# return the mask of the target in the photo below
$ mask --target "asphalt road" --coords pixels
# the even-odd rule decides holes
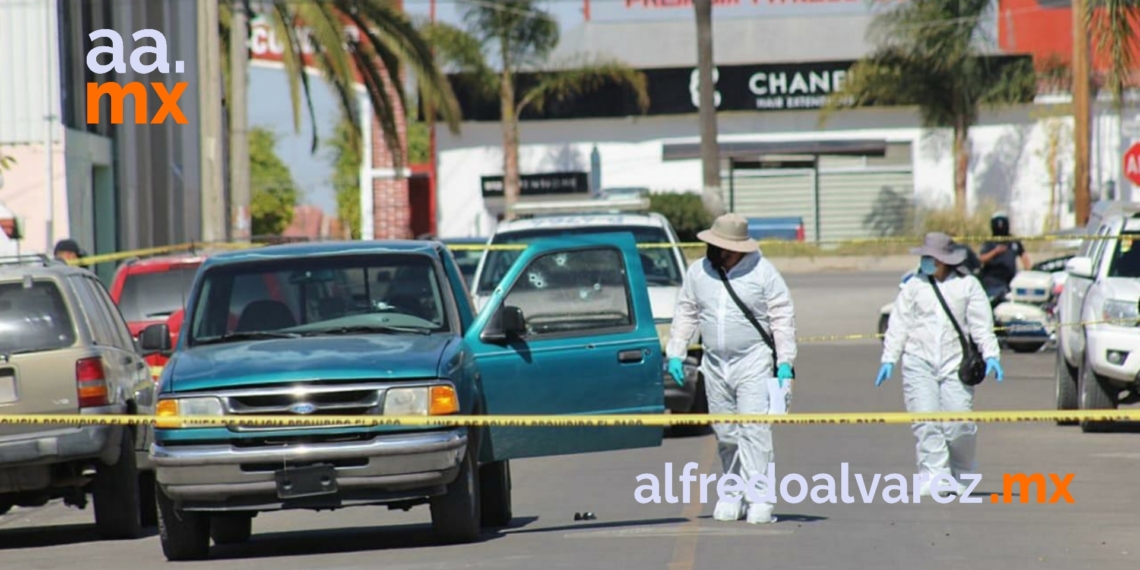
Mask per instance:
[[[210,562],[184,564],[188,568],[301,570],[508,568],[520,569],[599,568],[690,570],[696,568],[877,568],[1133,569],[1140,560],[1137,518],[1140,502],[1135,473],[1140,469],[1139,433],[1082,434],[1077,427],[1031,424],[981,424],[978,457],[984,478],[973,494],[984,497],[1000,491],[1003,472],[1074,473],[1069,489],[1074,504],[938,504],[926,499],[920,504],[886,504],[880,491],[871,504],[864,504],[853,480],[850,487],[855,504],[777,503],[775,525],[713,522],[711,501],[702,505],[694,488],[691,504],[639,504],[634,497],[639,473],[663,475],[665,462],[674,464],[674,476],[687,461],[699,462],[698,473],[717,473],[712,436],[669,439],[660,448],[521,461],[513,465],[515,520],[512,527],[488,534],[481,544],[439,547],[433,543],[426,506],[405,512],[363,507],[331,513],[298,512],[263,515],[254,520],[254,541],[241,547],[214,548]],[[0,518],[0,566],[6,570],[70,568],[101,570],[168,567],[156,536],[133,541],[99,542],[93,534],[91,513],[52,505],[39,509],[22,509]],[[893,426],[778,426],[775,433],[777,475],[827,473],[838,478],[844,461],[852,474],[914,473],[914,442],[908,426]],[[879,354],[878,341],[802,344],[794,411],[901,411],[902,393],[898,376],[877,390],[873,385]],[[802,335],[831,334],[835,329],[872,333],[879,306],[892,298],[897,275],[854,275],[789,277],[798,304]],[[1033,355],[1005,354],[1006,380],[999,385],[989,378],[978,390],[978,409],[1052,409],[1052,351]],[[574,522],[577,511],[593,511],[597,520]]]

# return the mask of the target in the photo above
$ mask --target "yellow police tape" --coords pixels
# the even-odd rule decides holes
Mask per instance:
[[[72,265],[86,266],[135,258],[140,258],[179,252],[193,252],[198,250],[221,249],[241,249],[255,247],[263,247],[269,244],[258,242],[188,242],[178,244],[87,256],[82,259],[70,261]],[[768,245],[794,246],[835,245],[847,245],[852,246],[886,244],[903,244],[920,245],[922,236],[902,236],[898,237],[859,238],[815,240],[801,242],[777,239],[765,239],[757,241],[759,248]],[[1033,236],[1000,237],[990,236],[959,236],[953,238],[960,243],[980,243],[988,241],[1001,242],[1006,241],[1039,242],[1092,240],[1111,240],[1120,237],[1111,235],[1080,235],[1066,236],[1041,234]],[[448,248],[455,251],[521,250],[526,248],[526,244],[448,244]],[[705,247],[704,242],[681,242],[677,243],[638,243],[639,248],[648,249],[669,248],[678,247],[684,249]]]
[[[0,415],[0,425],[151,425],[164,429],[235,426],[260,427],[365,427],[388,426],[415,427],[608,427],[732,424],[813,425],[850,424],[906,424],[930,422],[1023,423],[1029,422],[1080,421],[1128,422],[1140,420],[1140,409],[1122,410],[1021,410],[923,413],[889,412],[794,413],[783,415],[739,414],[630,414],[568,415],[338,416],[249,416],[235,417],[120,415]]]

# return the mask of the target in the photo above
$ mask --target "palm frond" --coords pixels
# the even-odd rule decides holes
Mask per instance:
[[[387,146],[392,155],[394,164],[393,168],[402,169],[405,162],[404,144],[400,139],[396,121],[396,115],[399,111],[389,95],[387,79],[374,65],[370,48],[354,51],[353,56],[362,73],[362,78],[373,108],[373,113],[379,124],[382,135]]]
[[[308,75],[303,64],[301,46],[292,18],[286,7],[281,3],[275,3],[266,17],[272,31],[276,37],[281,39],[285,44],[282,55],[283,64],[285,68],[288,84],[295,132],[299,133],[301,129],[301,96],[303,87],[304,98],[308,108],[310,120],[315,124],[316,116],[308,81]],[[318,143],[315,129],[311,146],[312,151],[316,150]]]
[[[375,52],[381,56],[396,85],[400,84],[397,78],[401,63],[415,75],[420,95],[426,105],[441,115],[453,134],[458,134],[461,117],[460,107],[450,83],[440,68],[428,42],[413,25],[410,20],[402,11],[396,10],[378,0],[359,4],[341,0],[341,2],[359,7],[359,12],[343,6],[344,13],[354,20]],[[404,92],[399,90],[403,98]]]
[[[1098,55],[1107,56],[1109,61],[1107,79],[1108,89],[1112,93],[1114,103],[1118,111],[1122,108],[1124,91],[1131,85],[1131,75],[1135,67],[1134,54],[1140,47],[1140,0],[1100,0],[1095,10],[1090,9],[1084,16],[1091,36],[1096,37],[1095,50]],[[1086,5],[1094,4],[1088,1]]]
[[[646,75],[615,59],[600,58],[592,60],[587,60],[579,56],[574,64],[557,66],[551,71],[538,74],[538,82],[523,94],[516,106],[516,116],[520,116],[525,107],[532,106],[540,113],[548,103],[561,101],[587,93],[612,84],[622,85],[632,88],[637,98],[637,105],[643,113],[648,109],[650,103]]]
[[[308,29],[312,56],[338,100],[342,113],[356,122],[354,85],[356,77],[353,71],[352,60],[344,36],[343,26],[336,11],[331,5],[323,3],[298,3],[288,2],[297,21],[303,22]],[[319,140],[318,123],[313,123],[314,136]]]
[[[487,65],[484,42],[473,34],[445,23],[434,22],[425,24],[420,27],[420,32],[428,43],[434,48],[437,61],[445,68],[451,68],[460,73],[471,74],[474,78],[474,86],[478,88],[477,94],[482,97],[492,97],[499,92],[499,76],[491,67]]]

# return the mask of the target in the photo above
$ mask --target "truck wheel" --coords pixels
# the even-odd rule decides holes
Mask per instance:
[[[173,501],[158,487],[155,492],[158,511],[158,518],[161,544],[164,554],[169,561],[202,560],[208,558],[210,542],[210,519],[201,513],[176,510]]]
[[[473,448],[469,446],[456,479],[447,486],[446,494],[432,497],[430,501],[430,506],[433,529],[445,543],[468,543],[477,541],[480,537],[480,525],[481,519],[479,479],[475,463],[476,459]]]
[[[481,520],[481,525],[486,528],[496,528],[508,526],[513,517],[512,500],[512,486],[509,460],[490,463],[479,468],[479,481]]]
[[[120,454],[118,461],[112,465],[99,464],[92,486],[95,520],[98,533],[105,539],[132,539],[140,537],[143,529],[142,510],[142,499],[139,486],[140,482],[131,430],[125,427],[121,432],[119,444]]]
[[[695,389],[693,403],[689,413],[694,414],[708,414],[708,406],[707,395],[703,375],[698,374],[697,384]],[[680,437],[691,437],[703,435],[709,427],[707,425],[697,424],[695,425],[675,425],[670,428],[673,434]]]
[[[243,544],[250,540],[252,533],[252,523],[253,515],[241,513],[235,514],[215,516],[210,518],[210,533],[215,545]]]
[[[1097,410],[1116,409],[1117,405],[1112,395],[1107,390],[1107,381],[1094,373],[1089,364],[1086,355],[1079,372],[1079,386],[1080,410]],[[1111,427],[1111,422],[1090,420],[1080,420],[1081,431],[1086,433],[1107,431]]]
[[[1017,353],[1035,353],[1041,350],[1045,345],[1047,341],[1039,341],[1041,342],[1023,343],[1010,343],[1009,345],[1012,350]]]
[[[1079,406],[1079,400],[1077,388],[1077,372],[1066,362],[1062,351],[1058,349],[1056,353],[1055,375],[1056,393],[1056,405],[1058,410],[1076,410]],[[1057,425],[1076,425],[1076,421],[1058,420]]]

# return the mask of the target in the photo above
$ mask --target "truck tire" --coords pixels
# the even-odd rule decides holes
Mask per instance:
[[[201,513],[177,510],[172,500],[159,488],[155,489],[161,545],[165,556],[170,561],[204,560],[208,557],[210,542],[210,519]]]
[[[156,483],[154,470],[140,472],[139,480],[140,498],[140,519],[144,528],[153,528],[157,526],[158,522],[157,508],[155,496]]]
[[[487,464],[479,468],[479,479],[481,522],[483,528],[499,528],[507,526],[513,518],[511,473],[509,461],[505,460]]]
[[[222,545],[242,544],[249,541],[252,535],[252,514],[239,513],[210,517],[210,533],[215,545]]]
[[[1116,409],[1117,404],[1112,394],[1107,391],[1107,381],[1094,373],[1090,365],[1086,354],[1079,372],[1079,384],[1080,410],[1097,410]],[[1082,432],[1088,433],[1108,431],[1111,426],[1111,422],[1090,420],[1081,420],[1080,425]]]
[[[121,432],[119,439],[120,452],[118,461],[114,465],[98,464],[92,487],[95,520],[98,534],[105,539],[133,539],[141,536],[144,525],[142,514],[142,497],[140,491],[140,473],[137,467],[131,428],[124,428]]]
[[[466,452],[456,479],[448,485],[444,495],[433,496],[430,501],[430,506],[433,529],[443,542],[453,544],[476,542],[481,536],[481,514],[479,478],[476,467],[476,458],[473,446],[469,446]]]
[[[1012,350],[1016,353],[1035,353],[1041,350],[1045,345],[1047,341],[1043,341],[1027,343],[1009,343],[1007,340],[1007,343]]]
[[[1069,410],[1076,410],[1079,406],[1079,397],[1077,387],[1077,372],[1066,362],[1062,351],[1059,347],[1056,353],[1055,373],[1056,395],[1056,406],[1058,411]],[[1074,421],[1058,420],[1057,425],[1074,425],[1079,422]]]

